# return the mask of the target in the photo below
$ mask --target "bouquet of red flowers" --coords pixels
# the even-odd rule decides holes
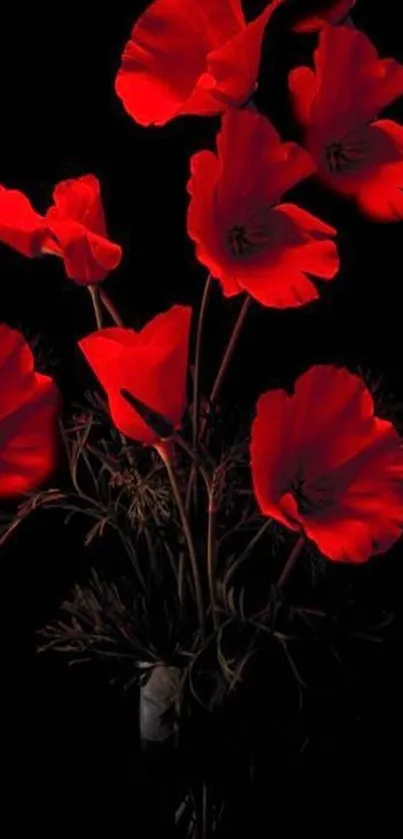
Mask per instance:
[[[161,126],[180,116],[221,117],[214,149],[201,149],[189,159],[187,231],[207,275],[198,314],[188,305],[174,305],[136,330],[124,323],[103,282],[120,264],[123,249],[108,236],[98,178],[90,174],[56,184],[50,208],[41,216],[22,192],[0,186],[0,240],[26,257],[62,259],[67,277],[91,297],[96,327],[77,344],[97,386],[78,406],[63,405],[53,377],[38,371],[33,352],[20,331],[0,325],[0,496],[18,500],[18,509],[3,522],[2,542],[40,507],[66,509],[68,519],[79,513],[90,521],[85,542],[123,555],[126,561],[95,569],[61,606],[62,615],[40,632],[40,649],[66,652],[72,660],[100,659],[113,665],[113,677],[139,691],[139,725],[144,746],[194,749],[194,733],[233,713],[236,727],[242,715],[245,683],[264,693],[273,654],[291,678],[290,693],[298,713],[305,702],[305,653],[320,641],[329,659],[338,659],[340,638],[372,639],[381,637],[392,618],[385,613],[365,621],[348,599],[329,607],[325,574],[334,564],[361,565],[388,551],[403,532],[403,444],[395,424],[379,408],[370,382],[357,372],[324,363],[305,370],[290,389],[271,389],[261,394],[247,423],[221,408],[221,389],[250,307],[297,308],[320,299],[322,284],[337,281],[341,260],[337,229],[287,197],[300,182],[315,177],[326,190],[350,201],[374,223],[403,221],[403,128],[381,112],[403,94],[403,66],[391,58],[382,58],[365,34],[354,27],[354,1],[305,4],[274,0],[248,22],[238,0],[154,0],[135,23],[116,78],[116,92],[129,116],[142,126]],[[254,104],[264,33],[279,23],[302,38],[310,32],[316,43],[310,66],[293,66],[288,77],[289,104],[300,130],[300,144],[284,139]],[[223,799],[210,793],[208,767],[203,767],[194,783],[182,786],[174,805],[178,835],[216,835],[222,827]],[[239,312],[208,393],[201,388],[210,294],[217,283],[224,298],[240,296]],[[69,477],[54,488],[52,478],[58,463],[67,464]],[[304,595],[296,597],[292,579],[302,573]],[[299,754],[307,744],[304,726],[295,736]]]

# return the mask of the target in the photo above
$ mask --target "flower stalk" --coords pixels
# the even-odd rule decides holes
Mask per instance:
[[[180,518],[184,537],[186,542],[192,569],[200,631],[204,640],[206,634],[205,627],[205,620],[202,590],[194,541],[179,487],[176,474],[174,470],[168,448],[162,442],[154,445],[166,467]]]
[[[99,293],[97,288],[93,285],[89,285],[88,288],[92,303],[94,312],[97,329],[98,330],[102,329],[103,325],[102,312],[100,304]]]

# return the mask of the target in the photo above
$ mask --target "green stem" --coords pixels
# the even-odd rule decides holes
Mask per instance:
[[[102,321],[102,313],[100,305],[99,294],[98,290],[94,285],[89,285],[88,289],[91,299],[94,311],[97,329],[99,330],[102,329],[103,324]]]
[[[99,296],[102,303],[110,315],[112,319],[118,327],[124,327],[122,319],[117,309],[109,297],[109,296],[103,289],[99,289]]]
[[[184,536],[187,546],[191,563],[194,582],[196,599],[200,630],[203,641],[205,638],[205,621],[202,592],[195,548],[191,531],[175,473],[169,456],[166,449],[163,445],[156,445],[155,447],[164,463],[166,467],[169,478],[181,521]]]
[[[305,543],[304,537],[300,535],[284,566],[279,578],[277,582],[277,588],[281,588],[285,583],[290,575],[300,555]]]

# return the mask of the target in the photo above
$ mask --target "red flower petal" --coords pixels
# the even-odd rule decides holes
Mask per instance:
[[[336,231],[310,214],[291,204],[282,204],[270,213],[270,223],[273,233],[273,247],[262,254],[260,260],[253,265],[249,271],[246,265],[244,270],[235,270],[234,276],[240,287],[264,305],[278,308],[295,307],[307,304],[318,297],[318,293],[310,278],[312,276],[325,280],[334,279],[339,269],[339,260],[336,244],[328,237],[336,235]]]
[[[367,131],[370,142],[368,160],[363,170],[364,178],[356,185],[356,198],[362,210],[375,220],[389,222],[403,220],[403,127],[392,121],[383,120],[375,122]]]
[[[239,0],[210,0],[155,0],[134,25],[131,36],[122,56],[122,64],[115,82],[116,91],[128,113],[139,123],[146,126],[151,124],[162,125],[180,114],[215,114],[224,110],[228,102],[246,101],[254,91],[259,65],[261,44],[265,27],[274,10],[284,0],[276,0],[252,24],[246,25]]]
[[[321,30],[324,26],[337,24],[344,20],[355,5],[355,0],[333,0],[333,2],[327,3],[328,7],[314,14],[308,15],[300,20],[293,26],[293,30],[300,33],[311,33]]]
[[[301,305],[318,296],[306,273],[326,279],[332,278],[338,270],[338,259],[335,244],[329,240],[336,231],[303,211],[284,205],[276,210],[272,209],[284,192],[315,171],[310,157],[294,143],[283,143],[268,120],[255,111],[229,109],[223,118],[222,129],[217,138],[218,159],[210,152],[200,152],[191,159],[191,176],[188,187],[191,198],[188,214],[188,234],[195,241],[197,257],[220,280],[225,295],[230,296],[245,290],[265,305],[282,307]]]
[[[374,416],[372,398],[361,380],[344,370],[320,366],[311,369],[297,380],[294,394],[290,396],[283,391],[268,392],[260,398],[252,431],[251,460],[255,495],[263,513],[273,517],[292,529],[303,529],[327,557],[336,561],[364,562],[373,554],[386,550],[400,535],[403,529],[403,448],[401,440],[391,424]]]
[[[34,361],[32,353],[22,334],[4,324],[0,324],[0,364],[1,386],[0,422],[15,411],[27,398],[32,391],[35,381]]]
[[[357,563],[365,562],[372,554],[381,553],[389,549],[402,533],[403,525],[402,507],[403,457],[402,441],[391,424],[382,420],[374,420],[371,442],[354,458],[333,474],[339,490],[339,503],[337,527],[334,526],[334,517],[325,511],[322,520],[306,521],[306,534],[317,543],[323,552],[335,561],[353,561]]]
[[[190,307],[174,306],[167,312],[156,317],[137,334],[132,330],[116,328],[101,330],[88,336],[79,342],[79,346],[107,394],[112,419],[117,428],[129,438],[151,445],[157,442],[157,436],[121,394],[121,390],[126,390],[178,427],[182,419],[186,403],[186,379],[191,311]]]
[[[285,0],[274,0],[260,15],[243,30],[222,46],[207,55],[207,69],[214,82],[212,89],[213,96],[225,105],[236,107],[245,103],[253,93],[256,85],[260,64],[262,43],[265,29],[272,15]]]
[[[74,221],[80,223],[88,230],[101,236],[106,236],[106,227],[99,180],[94,175],[86,175],[75,179],[71,179],[61,182],[55,186],[53,194],[54,205],[48,212],[48,216],[58,221]]]
[[[231,277],[222,275],[222,243],[215,213],[215,189],[220,171],[218,159],[212,152],[205,151],[195,154],[191,159],[191,177],[188,183],[188,191],[192,198],[188,208],[187,225],[188,234],[195,243],[197,259],[208,268],[214,276],[220,277],[225,296],[233,296],[240,292],[239,286]]]
[[[57,448],[55,427],[59,404],[59,396],[57,388],[51,378],[35,372],[32,354],[23,337],[17,332],[1,324],[0,329],[0,383],[2,395],[2,402],[0,414],[0,497],[10,497],[33,489],[43,482],[54,468]]]
[[[318,48],[315,53],[315,92],[310,111],[309,148],[321,147],[331,141],[339,141],[348,133],[376,118],[381,110],[403,94],[403,66],[391,59],[379,59],[377,52],[367,37],[357,30],[342,26],[337,27],[326,27],[321,33]],[[291,73],[292,94],[296,100],[302,95],[304,102],[296,104],[296,112],[305,112],[309,83],[306,76],[301,80],[295,70]],[[333,70],[338,67],[337,75]]]
[[[323,157],[319,173],[321,180],[336,191],[356,199],[362,210],[376,221],[400,221],[403,217],[403,128],[392,121],[382,120],[363,127],[345,136],[341,150],[337,145],[329,158],[329,146]]]
[[[24,194],[16,190],[9,190],[0,185],[0,241],[10,246],[26,256],[33,257],[39,255],[45,232],[44,219],[33,209],[31,204]]]
[[[400,127],[389,121],[370,123],[383,108],[403,93],[403,66],[390,59],[380,60],[370,41],[360,32],[343,27],[328,27],[321,33],[319,47],[315,54],[315,72],[307,68],[297,68],[289,75],[289,84],[297,117],[306,130],[306,145],[317,164],[319,177],[336,191],[355,198],[363,210],[376,220],[392,221],[401,219],[403,210],[402,193],[402,139]],[[334,66],[341,68],[335,77]]]
[[[289,74],[289,88],[291,93],[295,115],[298,122],[305,128],[311,122],[311,112],[317,89],[317,82],[315,73],[311,68],[305,67],[299,67],[293,69]]]
[[[268,119],[256,111],[229,109],[222,119],[221,131],[217,135],[217,151],[221,169],[217,193],[220,213],[225,214],[234,205],[258,203],[270,207],[280,200],[284,194],[298,183],[313,174],[316,167],[308,153],[295,143],[282,141],[278,133]]]
[[[59,183],[54,190],[54,204],[47,212],[46,221],[59,246],[61,255],[64,259],[67,276],[79,284],[90,284],[102,281],[108,273],[119,265],[122,255],[120,246],[110,241],[107,235],[99,182],[94,176],[88,175],[80,178]]]
[[[122,251],[119,245],[111,242],[107,239],[87,231],[83,226],[73,222],[58,222],[51,220],[52,231],[60,247],[67,276],[79,284],[84,285],[98,283],[105,279],[108,272],[116,268],[121,261]]]

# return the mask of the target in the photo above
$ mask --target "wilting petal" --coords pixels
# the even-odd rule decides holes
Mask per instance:
[[[24,194],[16,190],[7,189],[0,185],[0,241],[10,246],[25,256],[32,257],[39,255],[46,228],[43,217],[36,212]]]
[[[170,310],[156,317],[139,334],[130,330],[117,328],[101,330],[81,340],[79,346],[107,394],[112,419],[117,428],[129,438],[151,445],[157,441],[157,436],[120,392],[124,390],[164,417],[176,428],[180,425],[186,405],[186,379],[191,311],[189,307],[175,306]]]

